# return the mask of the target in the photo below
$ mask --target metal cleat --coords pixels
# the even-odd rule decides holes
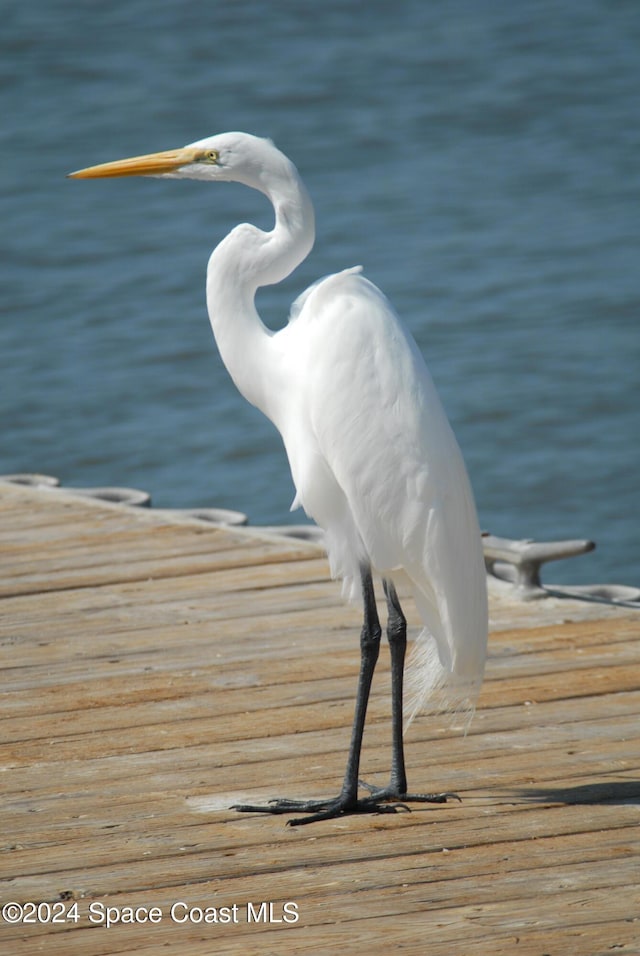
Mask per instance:
[[[589,540],[573,540],[553,542],[536,542],[530,539],[516,540],[497,537],[484,532],[482,539],[487,572],[496,578],[513,584],[522,599],[529,600],[547,597],[549,593],[543,586],[540,577],[541,566],[546,562],[568,558],[590,552],[595,548],[595,543]]]

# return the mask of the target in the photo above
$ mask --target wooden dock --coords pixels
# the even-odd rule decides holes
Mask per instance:
[[[0,482],[1,621],[0,902],[10,905],[0,923],[1,952],[55,956],[254,954],[414,954],[418,956],[614,956],[640,953],[640,615],[635,610],[553,599],[523,605],[492,597],[490,657],[477,715],[466,738],[441,730],[436,719],[419,719],[406,739],[411,786],[456,791],[463,800],[387,816],[350,817],[295,829],[281,817],[240,815],[227,808],[239,799],[332,794],[340,787],[346,753],[358,665],[359,611],[345,605],[315,545],[166,518],[146,509],[132,509]],[[382,652],[365,740],[363,777],[385,783],[389,749],[387,660]]]

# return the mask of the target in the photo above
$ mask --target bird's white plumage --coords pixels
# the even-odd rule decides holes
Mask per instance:
[[[418,641],[408,668],[408,718],[430,698],[432,706],[469,710],[481,682],[486,646],[486,582],[480,535],[473,499],[462,456],[418,347],[379,289],[352,269],[316,283],[304,301],[294,322],[276,336],[285,356],[296,356],[288,402],[274,421],[283,436],[297,492],[296,500],[325,531],[332,572],[343,579],[352,595],[358,588],[360,563],[367,560],[382,576],[410,584],[426,629]]]
[[[240,390],[272,420],[283,437],[296,490],[295,501],[324,529],[332,572],[343,579],[349,592],[354,593],[363,561],[399,584],[410,583],[424,626],[408,664],[408,718],[424,707],[470,712],[483,675],[487,635],[486,581],[480,534],[473,497],[462,456],[420,351],[382,293],[355,268],[329,276],[313,285],[294,302],[288,326],[273,334],[262,325],[252,301],[257,286],[278,281],[305,257],[313,241],[313,209],[295,168],[270,142],[238,134],[225,134],[203,142],[225,151],[226,138],[231,137],[237,179],[266,193],[275,205],[276,225],[270,234],[245,225],[235,229],[211,255],[208,277],[208,305],[213,328],[223,359]],[[234,179],[234,169],[222,162],[222,178]]]

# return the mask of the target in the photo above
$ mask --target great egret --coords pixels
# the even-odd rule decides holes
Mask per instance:
[[[360,589],[364,606],[360,671],[350,747],[342,789],[335,799],[305,800],[276,799],[265,806],[239,805],[236,810],[310,815],[288,821],[295,825],[358,812],[394,812],[408,801],[445,802],[447,794],[408,793],[403,743],[403,684],[406,644],[406,624],[395,585],[411,587],[424,627],[407,665],[412,700],[406,712],[407,721],[422,707],[471,712],[483,675],[487,636],[486,578],[478,520],[463,459],[422,357],[414,341],[381,292],[354,268],[320,279],[294,302],[287,327],[275,333],[264,327],[253,302],[258,288],[280,282],[309,254],[315,238],[312,203],[293,163],[268,140],[234,131],[206,138],[181,148],[98,165],[70,174],[76,178],[144,175],[242,183],[264,193],[274,205],[275,225],[269,233],[247,223],[236,226],[210,255],[207,273],[207,302],[212,329],[222,358],[239,391],[274,423],[282,435],[296,491],[293,507],[299,506],[324,529],[332,574],[342,578],[351,597]],[[371,571],[381,575],[387,604],[392,686],[392,759],[389,785],[358,798],[360,754],[368,700],[381,637]]]

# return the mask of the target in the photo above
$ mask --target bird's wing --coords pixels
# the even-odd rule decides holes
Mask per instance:
[[[376,570],[391,577],[408,576],[425,626],[436,642],[441,668],[464,684],[480,684],[486,645],[486,583],[480,536],[474,502],[462,456],[420,352],[382,293],[366,279],[351,270],[329,277],[311,289],[299,312],[297,341],[300,402],[305,406],[305,421],[308,488],[303,479],[297,493],[305,509],[328,531],[330,546],[352,549],[360,545]],[[352,566],[362,556],[352,555]],[[357,532],[355,544],[350,521]]]
[[[291,306],[288,321],[294,323],[302,313],[305,305],[320,285],[328,281],[331,283],[335,280],[350,275],[356,275],[362,273],[362,266],[355,266],[340,273],[321,277],[305,289],[294,301]]]

